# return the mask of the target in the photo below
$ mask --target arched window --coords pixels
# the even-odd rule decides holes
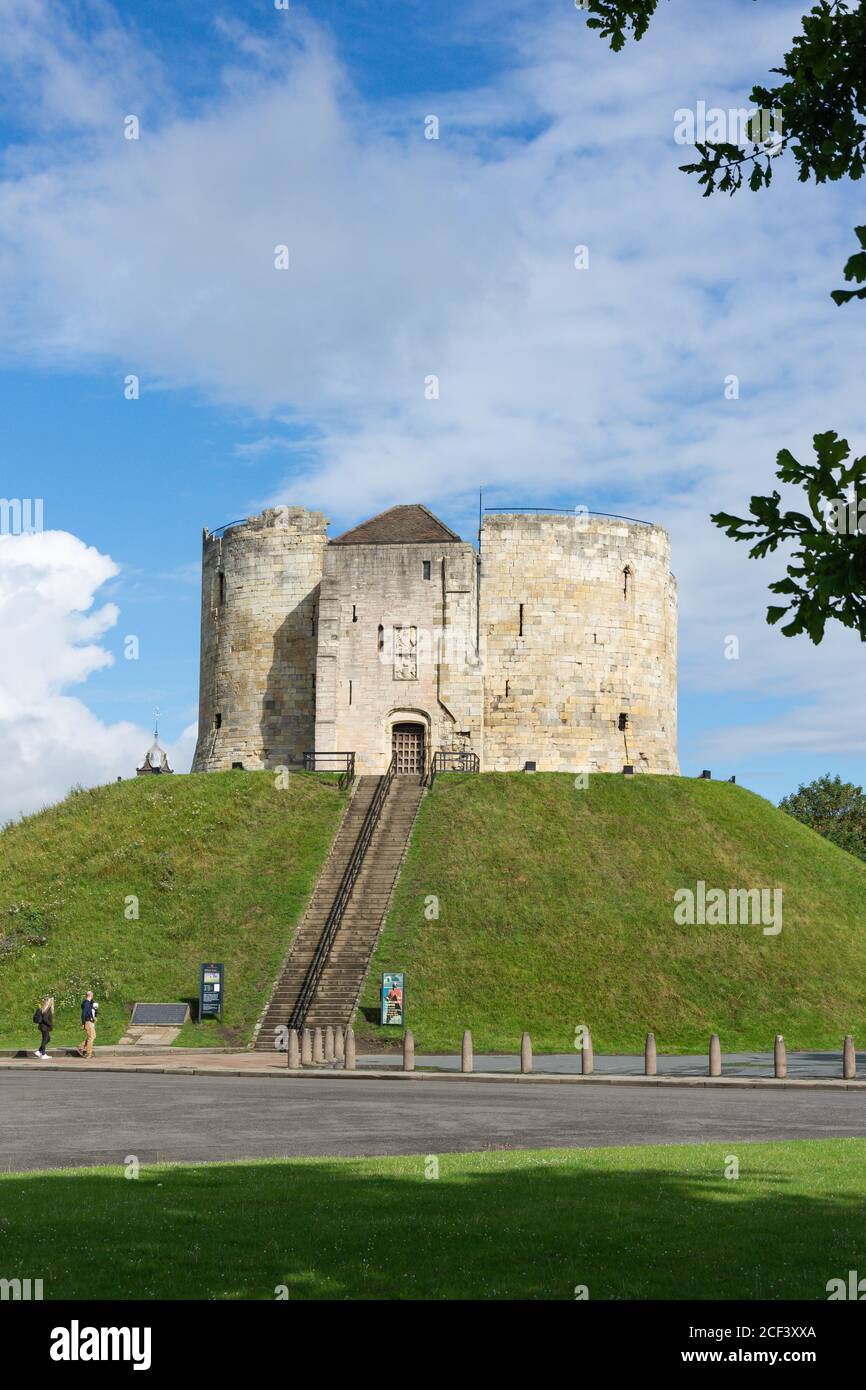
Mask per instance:
[[[633,591],[634,574],[632,568],[627,564],[623,571],[623,597],[628,598]]]
[[[384,650],[384,628],[382,624],[378,624],[377,647],[377,651],[381,654]]]

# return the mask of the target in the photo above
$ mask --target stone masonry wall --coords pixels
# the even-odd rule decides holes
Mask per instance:
[[[576,515],[530,515],[489,515],[482,528],[481,607],[482,655],[486,670],[482,770],[515,770],[534,759],[539,770],[620,771],[627,762],[638,772],[677,773],[676,710],[676,583],[670,571],[670,542],[661,527]]]
[[[391,725],[408,721],[424,725],[427,759],[437,749],[479,753],[482,770],[517,770],[530,760],[541,770],[618,771],[628,762],[639,772],[677,773],[676,726],[677,601],[668,536],[660,527],[585,516],[536,514],[488,515],[482,528],[480,579],[477,554],[469,543],[328,544],[325,516],[294,506],[270,510],[217,536],[204,535],[199,736],[193,771],[299,765],[305,750],[356,751],[358,773],[385,771],[391,756]]]
[[[270,509],[219,536],[204,534],[203,543],[199,735],[192,771],[229,769],[235,762],[254,769],[299,763],[305,750],[314,748],[318,593],[327,541],[326,516],[297,507]]]
[[[321,587],[317,684],[316,748],[323,751],[355,750],[358,773],[384,772],[391,758],[391,725],[414,721],[424,726],[426,752],[466,746],[481,720],[481,685],[475,662],[475,553],[470,544],[335,544],[326,549]],[[467,651],[473,668],[470,678],[465,677]],[[444,647],[439,646],[446,623],[449,637]],[[430,579],[424,579],[424,561],[430,564]],[[447,689],[440,687],[444,671]]]

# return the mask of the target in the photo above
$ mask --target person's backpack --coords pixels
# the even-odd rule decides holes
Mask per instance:
[[[33,1016],[33,1020],[34,1024],[40,1025],[43,1020],[43,1016],[41,1008],[37,1008]]]

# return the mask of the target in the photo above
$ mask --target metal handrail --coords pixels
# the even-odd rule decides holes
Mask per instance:
[[[344,771],[339,784],[344,789],[353,783],[355,776],[355,760],[356,756],[354,751],[326,752],[311,750],[303,753],[303,765],[305,771],[317,771],[317,762],[323,760],[344,759]]]
[[[289,1028],[302,1027],[317,989],[356,880],[363,864],[367,848],[380,818],[381,810],[396,772],[396,758],[392,758],[388,770],[381,778],[374,794],[321,935],[320,939],[289,1021]]]
[[[484,513],[516,514],[529,513],[541,513],[575,515],[585,515],[617,519],[653,527],[654,523],[645,520],[619,514],[614,514],[583,508],[579,511],[575,508],[518,506],[514,505],[506,507],[484,507]]]
[[[451,770],[469,773],[480,773],[480,760],[477,754],[467,751],[452,751],[440,750],[433,754],[428,781],[428,785],[432,787],[437,773],[446,771],[452,763]]]

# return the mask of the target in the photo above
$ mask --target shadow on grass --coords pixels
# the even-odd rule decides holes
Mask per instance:
[[[3,1233],[3,1277],[44,1278],[46,1298],[269,1298],[284,1284],[293,1299],[572,1299],[577,1285],[587,1285],[590,1299],[825,1299],[827,1281],[866,1266],[863,1140],[740,1146],[741,1177],[725,1180],[726,1152],[719,1146],[648,1150],[557,1151],[352,1160],[300,1160],[141,1169],[138,1180],[127,1180],[122,1169],[0,1176],[0,1227]]]
[[[199,1023],[198,1013],[200,1000],[198,996],[182,996],[179,1002],[187,1004],[190,1011],[190,1022],[195,1023]]]

